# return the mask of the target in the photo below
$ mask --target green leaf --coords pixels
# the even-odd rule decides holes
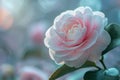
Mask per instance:
[[[37,58],[41,57],[41,53],[40,49],[36,48],[28,48],[30,49],[26,49],[22,57],[23,61],[24,60],[31,57],[39,57]]]
[[[90,71],[86,72],[84,76],[84,80],[105,80],[103,79],[104,77],[103,78],[104,72],[103,74],[104,70],[97,70],[95,71]]]
[[[110,69],[105,69],[107,70],[102,70],[90,71],[86,72],[84,76],[84,80],[119,80],[119,74],[118,76],[116,75],[117,76],[112,76],[111,73],[115,73],[110,71],[109,73],[111,74],[109,75],[105,72],[109,70]]]
[[[97,75],[98,71],[89,71],[87,72],[86,72],[84,76],[84,80],[97,80]]]
[[[120,26],[116,24],[111,24],[109,25],[104,29],[110,34],[111,38],[111,42],[108,46],[103,52],[103,55],[109,51],[117,47],[118,46],[120,46]]]
[[[70,66],[64,65],[62,66],[53,73],[49,79],[50,80],[54,80],[68,73],[72,72],[81,68],[89,67],[93,66],[92,67],[94,66],[97,67],[95,63],[93,62],[87,61],[85,64],[78,68],[72,67],[68,67]]]

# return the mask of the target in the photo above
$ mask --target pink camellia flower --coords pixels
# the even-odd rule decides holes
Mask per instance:
[[[22,68],[22,70],[20,72],[20,79],[18,80],[48,80],[48,78],[47,74],[40,70],[32,67],[26,67]]]
[[[87,60],[96,62],[97,61],[99,60],[102,52],[109,44],[111,40],[110,36],[107,31],[104,30],[104,26],[105,27],[107,23],[107,19],[104,14],[104,13],[97,11],[93,11],[88,7],[80,7],[72,11],[73,10],[67,11],[61,14],[55,19],[54,24],[50,27],[46,33],[45,44],[49,49],[49,52],[52,59],[56,61],[56,62],[60,64],[60,63],[64,63],[69,66],[72,67],[79,67],[84,64]]]
[[[9,11],[10,10],[8,10],[5,8],[0,7],[0,29],[3,30],[7,30],[11,28],[13,23],[13,17]]]
[[[47,23],[43,22],[38,22],[40,23],[36,23],[32,25],[29,31],[29,34],[31,39],[34,44],[39,44],[43,43],[44,35],[42,34],[44,34],[46,29]]]

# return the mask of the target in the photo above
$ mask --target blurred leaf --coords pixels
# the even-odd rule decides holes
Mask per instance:
[[[104,54],[113,49],[117,47],[118,46],[120,46],[120,26],[116,24],[111,24],[109,25],[104,29],[110,34],[111,38],[111,42],[108,47],[104,50],[102,54],[104,55]]]
[[[3,55],[0,57],[4,57],[5,58],[1,61],[5,62],[3,61],[6,60],[4,61],[11,64],[15,64],[17,60],[16,58],[16,54],[15,56],[13,49],[9,46],[4,38],[0,38],[0,51],[4,51],[2,52],[0,52],[0,55]],[[0,32],[1,36],[3,33]]]
[[[95,66],[96,68],[96,64],[93,62],[87,61],[85,64],[78,68],[70,67],[66,65],[61,66],[61,67],[54,72],[49,79],[50,80],[54,80],[68,73],[72,72],[81,68],[90,67],[91,67]]]
[[[31,49],[26,49],[26,50],[23,55],[22,58],[22,59],[26,59],[32,57],[40,57],[41,56],[40,52],[41,53],[40,49],[36,48],[29,48]]]
[[[97,80],[97,72],[99,71],[89,71],[87,72],[86,72],[84,76],[84,80]]]
[[[0,49],[3,49],[6,53],[8,55],[13,55],[13,51],[12,50],[7,44],[4,39],[0,38]]]
[[[103,80],[103,78],[104,72],[103,74],[104,70],[97,70],[95,71],[90,71],[86,72],[84,76],[84,80]]]
[[[107,75],[106,72],[108,69],[104,70],[102,70],[90,71],[86,72],[84,76],[84,80],[119,80],[119,76],[115,76]],[[110,74],[112,73],[114,72],[110,72]]]

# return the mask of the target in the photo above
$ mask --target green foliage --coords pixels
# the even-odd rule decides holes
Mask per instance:
[[[40,58],[41,57],[41,53],[40,49],[36,48],[29,48],[31,49],[26,49],[23,56],[22,57],[23,61],[24,60],[31,57],[36,57]]]
[[[97,67],[95,63],[93,62],[87,61],[85,64],[78,68],[70,67],[66,65],[61,66],[61,67],[54,72],[49,79],[50,80],[54,80],[68,73],[72,72],[81,68],[89,67],[93,66]]]
[[[118,46],[120,46],[120,26],[116,24],[111,24],[109,25],[104,29],[110,34],[111,38],[111,42],[107,48],[105,48],[107,49],[103,51],[103,55],[107,53],[109,51],[117,47]]]
[[[97,70],[95,71],[90,71],[86,72],[84,76],[84,80],[104,80],[104,70]]]
[[[89,71],[87,72],[86,72],[84,76],[84,80],[97,80],[97,75],[98,71]]]
[[[106,72],[108,69],[104,70],[102,70],[90,71],[86,72],[84,76],[84,80],[119,80],[119,76],[113,76],[106,74]],[[110,73],[112,73],[111,71]]]

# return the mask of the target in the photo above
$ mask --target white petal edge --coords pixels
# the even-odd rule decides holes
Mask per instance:
[[[90,54],[89,59],[91,61],[96,61],[100,59],[100,58],[103,50],[104,51],[110,43],[111,42],[111,38],[108,32],[104,30],[103,32],[98,38],[95,44],[90,48],[86,51],[86,52]]]

